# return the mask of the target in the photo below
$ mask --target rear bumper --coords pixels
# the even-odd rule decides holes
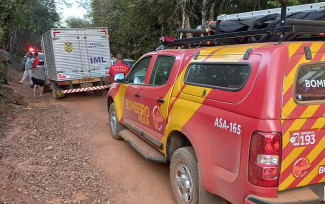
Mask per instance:
[[[245,203],[246,204],[295,204],[299,203],[304,204],[320,204],[321,202],[321,198],[313,191],[309,188],[300,188],[298,189],[294,189],[281,192],[279,192],[276,198],[269,198],[261,197],[250,195],[246,198]]]
[[[71,89],[63,90],[62,91],[63,94],[74,93],[80,92],[93,91],[99,90],[106,89],[110,88],[110,85],[103,85],[99,86],[95,86],[84,88]]]

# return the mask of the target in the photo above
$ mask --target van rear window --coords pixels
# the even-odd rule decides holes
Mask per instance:
[[[244,63],[191,63],[188,68],[185,77],[185,83],[187,84],[212,88],[225,90],[232,91],[238,91],[243,88],[247,81],[249,77],[251,70],[250,64]]]
[[[321,100],[325,100],[325,63],[314,63],[310,64],[306,64],[301,66],[299,70],[297,75],[296,86],[295,96],[297,101],[308,101]]]

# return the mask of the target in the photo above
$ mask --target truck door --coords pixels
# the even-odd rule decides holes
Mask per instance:
[[[106,29],[85,29],[83,30],[84,34],[84,40],[86,47],[85,51],[87,52],[87,62],[89,66],[88,69],[90,70],[87,72],[92,78],[99,77],[103,77],[108,76],[109,68],[111,64],[110,55],[110,50],[108,37]]]
[[[177,57],[172,55],[158,55],[156,59],[150,75],[143,88],[142,97],[142,104],[149,109],[149,118],[148,116],[149,123],[143,126],[143,136],[159,148],[161,148],[162,143],[161,142],[165,129],[167,123],[168,115],[168,111],[172,89],[177,71],[176,67],[178,67],[181,60],[176,60]]]
[[[82,66],[83,79],[84,78],[91,78],[91,74],[90,63],[88,57],[87,41],[87,37],[85,31],[85,29],[78,29],[79,40],[80,54],[80,62]]]
[[[138,130],[140,130],[143,124],[149,124],[148,117],[149,111],[141,102],[143,87],[144,81],[146,77],[148,69],[151,66],[152,56],[148,56],[141,59],[131,70],[126,78],[126,83],[127,87],[125,95],[123,113],[124,119],[124,123],[135,131],[137,131],[141,134]]]
[[[56,73],[58,81],[70,80],[83,78],[83,67],[81,61],[80,62],[81,50],[79,40],[79,35],[77,29],[60,29],[58,30],[54,30],[52,34],[55,65],[56,69]]]
[[[298,54],[293,56],[288,62],[285,75],[283,94],[282,117],[282,135],[283,135],[281,172],[280,177],[279,190],[282,190],[324,182],[325,180],[325,89],[325,64],[324,60],[325,53],[315,51],[321,47],[322,43],[313,43],[311,47],[312,55],[312,60],[307,60],[304,54]]]

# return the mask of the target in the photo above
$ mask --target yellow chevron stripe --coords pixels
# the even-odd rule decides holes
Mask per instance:
[[[283,94],[285,94],[289,89],[292,85],[293,84],[296,73],[297,67],[302,63],[310,62],[310,60],[306,60],[305,56],[303,55],[299,61],[285,78],[284,89]],[[316,43],[312,43],[312,46],[311,44],[310,48],[312,52],[313,58],[315,55],[319,50],[323,44],[322,42],[314,42]]]
[[[288,102],[287,102],[283,108],[282,113],[282,119],[286,119],[296,107],[297,106],[292,97],[291,97]]]
[[[309,174],[297,185],[297,187],[302,186],[304,186],[311,182],[318,174],[318,169],[319,165],[324,165],[325,163],[325,158],[323,158],[323,160],[317,164]]]
[[[289,165],[301,154],[306,147],[305,145],[305,147],[301,147],[295,148],[290,153],[282,162],[281,167],[281,173],[286,170]]]
[[[290,138],[290,131],[293,131],[300,130],[302,126],[303,126],[306,121],[306,119],[296,119],[290,127],[283,136],[283,149],[288,145]]]
[[[283,147],[284,149],[289,142],[290,138],[290,131],[294,131],[302,129],[301,128],[305,123],[307,119],[296,119],[294,122],[286,132],[283,136]],[[304,117],[305,118],[309,118],[316,112],[319,107],[319,105],[311,105],[306,108],[306,109],[302,114],[300,117],[300,118]]]
[[[302,44],[303,43],[290,43],[288,47],[289,57],[290,59],[292,57]]]
[[[318,118],[314,125],[313,124],[312,129],[317,129],[315,128],[319,129],[323,128],[325,123],[325,115],[324,113],[323,117]]]
[[[319,182],[319,183],[324,182],[325,182],[325,175]]]
[[[307,158],[311,164],[316,158],[325,148],[325,137],[323,136],[321,140],[319,142],[308,155]]]
[[[294,177],[291,173],[279,186],[279,190],[283,190],[287,189],[290,184],[296,179]]]

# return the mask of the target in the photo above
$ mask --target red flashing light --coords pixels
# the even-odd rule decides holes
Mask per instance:
[[[34,48],[30,47],[29,50],[29,52],[33,52],[34,50]]]
[[[173,42],[178,39],[176,38],[163,36],[160,38],[160,41],[163,43],[169,42]]]
[[[249,182],[253,184],[258,186],[269,187],[277,187],[279,178],[280,167],[281,149],[281,135],[278,133],[271,133],[259,132],[257,131],[253,133],[250,146],[249,171]]]

